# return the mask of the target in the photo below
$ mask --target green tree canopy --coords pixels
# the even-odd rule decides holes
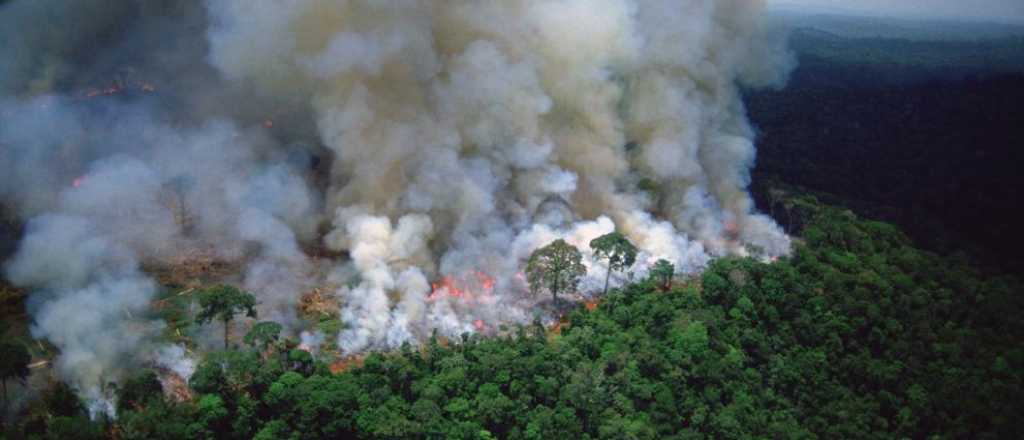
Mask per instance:
[[[603,294],[607,293],[608,286],[610,275],[613,271],[621,271],[626,269],[633,265],[635,261],[637,253],[637,248],[624,236],[617,232],[611,232],[595,239],[590,242],[590,246],[597,257],[608,261],[608,268],[604,285]]]
[[[204,290],[199,293],[199,302],[201,309],[196,319],[198,323],[203,324],[208,323],[215,319],[221,321],[224,326],[224,348],[228,349],[230,332],[230,324],[236,314],[244,312],[248,317],[253,318],[257,316],[255,308],[255,299],[252,294],[240,290],[234,286],[226,285],[217,285]]]
[[[118,390],[117,395],[118,399],[117,402],[118,412],[123,414],[126,410],[135,409],[139,409],[145,406],[150,400],[159,399],[162,395],[162,386],[155,372],[151,370],[145,370],[140,373],[130,378],[123,383]]]
[[[183,400],[162,398],[152,377],[123,385],[118,394],[125,407],[114,424],[104,421],[90,422],[78,408],[64,406],[56,392],[13,428],[1,427],[0,438],[242,439],[427,438],[527,440],[552,438],[701,439],[763,438],[767,439],[1022,438],[1019,420],[1024,371],[1022,282],[1015,277],[992,277],[960,259],[917,250],[899,231],[878,222],[859,221],[854,215],[822,207],[805,229],[806,242],[796,243],[792,256],[768,264],[753,258],[724,257],[711,262],[700,276],[666,294],[651,279],[610,291],[596,308],[574,307],[555,331],[540,319],[497,338],[471,337],[441,343],[436,333],[421,350],[406,346],[388,353],[372,353],[332,373],[327,365],[303,350],[229,350],[206,353],[190,380],[194,398]],[[672,273],[652,268],[653,277]]]
[[[256,323],[253,327],[245,336],[243,340],[247,344],[255,347],[264,350],[269,346],[276,343],[279,339],[280,334],[283,328],[280,324],[270,321]]]
[[[73,418],[77,416],[83,416],[86,410],[72,388],[63,382],[56,382],[52,388],[46,392],[43,398],[45,405],[53,416]]]
[[[661,290],[666,291],[670,289],[675,272],[675,268],[673,264],[664,259],[659,259],[651,268],[649,272],[650,277],[656,282]]]
[[[553,300],[557,300],[557,294],[563,290],[576,288],[581,277],[587,272],[582,263],[582,256],[579,250],[562,239],[558,239],[550,244],[534,251],[529,258],[526,272],[531,289],[535,294],[546,288],[551,292]]]
[[[31,356],[24,345],[14,342],[6,341],[0,344],[0,382],[2,382],[5,407],[7,403],[7,382],[11,379],[23,380],[28,377],[30,373],[28,365],[31,361]]]

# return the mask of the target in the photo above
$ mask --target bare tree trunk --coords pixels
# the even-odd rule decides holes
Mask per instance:
[[[558,285],[557,276],[556,278],[552,284],[551,289],[553,300],[553,304],[557,303],[557,294],[559,286]]]
[[[229,345],[230,320],[224,320],[224,349],[227,350]]]
[[[601,295],[606,295],[607,293],[609,283],[610,275],[612,271],[610,264],[607,272],[605,280],[603,294]]]

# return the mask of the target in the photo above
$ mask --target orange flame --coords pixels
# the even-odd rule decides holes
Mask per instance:
[[[496,284],[496,279],[484,272],[478,270],[467,273],[461,277],[445,276],[437,282],[432,284],[432,290],[428,297],[428,301],[435,301],[445,298],[455,299],[464,304],[493,304],[497,299],[492,295]],[[472,324],[476,332],[485,332],[488,327],[482,319],[475,319]]]
[[[484,291],[488,293],[492,292],[495,284],[495,279],[484,273],[477,270],[476,275],[477,279]]]
[[[156,88],[153,84],[145,82],[140,82],[126,83],[119,80],[104,88],[89,88],[82,92],[80,96],[81,99],[89,99],[101,96],[111,96],[132,89],[136,89],[145,93],[151,93],[156,91]]]
[[[465,294],[457,285],[454,278],[449,276],[445,276],[440,283],[432,283],[432,291],[429,297],[430,300],[436,300],[446,296],[457,298],[462,298]]]
[[[736,221],[732,220],[727,220],[724,224],[724,232],[726,237],[730,240],[734,241],[738,239],[740,234],[740,229],[739,225]]]
[[[427,298],[432,301],[447,297],[460,299],[464,301],[473,301],[482,298],[487,298],[492,296],[496,281],[493,277],[481,271],[473,271],[465,276],[457,278],[452,276],[444,276],[438,283],[432,283],[432,291]]]
[[[99,96],[107,96],[115,94],[121,92],[123,88],[119,85],[115,84],[107,88],[101,89],[92,88],[87,90],[85,94],[85,98],[93,98]]]

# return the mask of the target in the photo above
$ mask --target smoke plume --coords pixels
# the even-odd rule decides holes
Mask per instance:
[[[280,321],[293,336],[318,334],[296,311],[302,294],[323,287],[336,302],[344,328],[325,342],[346,354],[416,343],[433,334],[494,333],[502,326],[550,316],[546,295],[530,295],[520,272],[531,251],[560,237],[582,249],[589,272],[578,294],[599,292],[607,267],[590,253],[589,240],[618,229],[642,250],[632,274],[640,277],[657,258],[670,259],[683,274],[697,273],[714,257],[739,254],[769,259],[789,253],[790,240],[770,218],[755,212],[747,187],[755,157],[754,136],[740,98],[740,87],[782,86],[794,63],[782,40],[762,23],[762,0],[424,0],[401,2],[362,0],[179,0],[156,2],[12,0],[0,5],[0,36],[13,43],[0,48],[0,193],[5,209],[27,221],[24,239],[4,268],[10,282],[33,289],[34,334],[60,348],[60,372],[84,394],[102,402],[106,382],[118,380],[131,360],[176,358],[171,365],[189,365],[181,350],[154,342],[161,324],[149,306],[162,290],[152,272],[198,252],[241,268],[224,278],[257,294],[261,318]],[[622,284],[630,275],[616,273],[612,285]]]

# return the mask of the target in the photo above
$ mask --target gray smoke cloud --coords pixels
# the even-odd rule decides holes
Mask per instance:
[[[353,256],[343,271],[358,280],[339,289],[347,329],[337,339],[344,352],[391,347],[439,330],[448,336],[474,330],[474,322],[523,322],[534,307],[515,276],[528,252],[555,238],[565,238],[586,251],[590,239],[619,228],[646,252],[640,267],[657,258],[668,258],[689,274],[700,270],[713,256],[756,253],[768,257],[787,254],[790,241],[769,218],[754,213],[746,188],[754,158],[753,136],[738,95],[737,83],[753,86],[781,85],[793,62],[777,39],[770,38],[760,21],[761,3],[753,1],[639,1],[377,2],[303,0],[284,11],[273,1],[208,1],[211,20],[209,61],[228,78],[249,81],[268,94],[309,97],[322,143],[335,155],[325,211],[335,217],[326,245]],[[497,280],[490,300],[467,307],[459,295],[424,301],[427,281],[446,275],[471,284],[477,270]],[[587,255],[593,276],[606,269]]]
[[[76,2],[11,0],[0,7],[0,32],[19,36],[0,51],[0,149],[0,195],[6,207],[28,221],[25,238],[4,269],[11,282],[34,289],[34,333],[59,347],[61,374],[96,402],[105,402],[104,382],[118,380],[129,360],[174,358],[166,364],[187,365],[183,350],[156,343],[151,335],[162,325],[146,313],[160,289],[150,272],[199,251],[242,268],[226,279],[256,293],[262,318],[280,321],[314,350],[323,343],[295,311],[301,294],[317,286],[337,298],[345,329],[326,338],[346,354],[419,342],[435,331],[452,338],[467,332],[488,333],[550,313],[540,297],[529,294],[521,270],[531,251],[561,237],[583,250],[588,272],[579,294],[599,291],[607,268],[589,252],[589,240],[618,229],[642,249],[635,274],[662,257],[687,274],[697,273],[714,257],[739,254],[771,259],[789,253],[790,240],[770,218],[755,212],[747,188],[755,156],[754,137],[739,96],[739,87],[782,86],[794,63],[781,38],[762,24],[763,3],[755,0],[511,0],[507,1],[233,0],[142,2]],[[52,32],[51,26],[71,20],[82,25]],[[616,273],[614,285],[628,278]]]
[[[245,262],[245,269],[234,281],[260,294],[260,316],[294,326],[296,322],[295,303],[312,278],[310,261],[298,246],[301,236],[311,240],[319,217],[315,193],[283,158],[261,158],[258,146],[268,142],[262,133],[244,130],[229,122],[214,121],[195,127],[172,127],[147,118],[131,118],[131,124],[103,128],[88,117],[70,123],[106,132],[100,137],[146,148],[113,148],[114,155],[93,161],[83,173],[55,192],[45,214],[28,222],[23,242],[6,267],[6,276],[17,285],[41,289],[34,299],[40,306],[33,311],[35,336],[51,340],[61,351],[60,371],[88,396],[100,396],[107,382],[116,380],[124,370],[122,360],[133,359],[153,332],[141,332],[139,328],[159,327],[159,322],[145,319],[159,289],[152,277],[140,268],[145,265],[159,268],[175,264],[182,256],[212,253],[217,260]],[[22,145],[42,151],[46,146],[26,141]],[[56,101],[51,103],[56,110],[74,103]],[[136,111],[134,106],[116,109],[118,113]]]
[[[56,366],[65,377],[74,378],[74,383],[90,402],[89,408],[94,415],[100,412],[112,413],[114,408],[105,387],[120,369],[119,359],[133,359],[141,342],[153,335],[161,327],[158,322],[132,318],[145,313],[156,290],[154,282],[139,272],[138,264],[131,251],[109,237],[98,235],[96,225],[84,217],[63,214],[38,217],[30,222],[20,249],[7,269],[8,278],[16,284],[38,287],[30,310],[35,318],[31,333],[38,338],[45,338],[62,350]]]

